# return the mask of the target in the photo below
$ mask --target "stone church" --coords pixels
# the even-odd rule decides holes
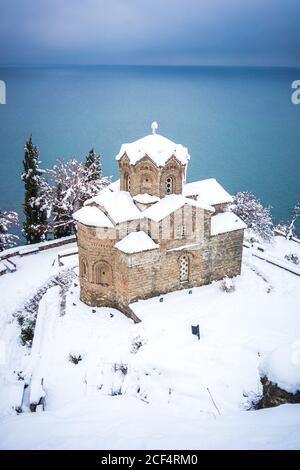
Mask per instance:
[[[156,133],[157,123],[152,123],[152,134],[131,143],[123,144],[117,157],[120,179],[102,190],[98,195],[87,201],[83,207],[73,215],[76,220],[79,256],[80,294],[81,300],[90,306],[106,306],[115,307],[127,313],[129,302],[163,294],[175,290],[204,285],[227,276],[232,277],[240,274],[245,224],[226,207],[233,201],[231,197],[215,179],[209,179],[186,183],[187,168],[190,157],[187,148]]]

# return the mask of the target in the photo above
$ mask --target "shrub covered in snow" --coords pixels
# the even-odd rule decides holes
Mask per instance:
[[[9,233],[9,227],[13,226],[18,224],[18,213],[10,211],[6,211],[2,212],[0,208],[0,252],[9,247],[15,245],[19,237],[13,234]]]
[[[296,340],[296,342],[285,344],[277,348],[265,357],[263,361],[261,362],[259,370],[263,387],[263,395],[256,408],[262,408],[276,406],[286,403],[300,403],[300,342]]]
[[[76,365],[81,361],[82,361],[82,356],[83,355],[79,354],[70,353],[69,356],[69,361]]]
[[[286,260],[292,262],[294,264],[298,265],[300,261],[298,255],[294,253],[289,253],[291,254],[286,254],[285,257]]]
[[[147,341],[140,336],[139,334],[137,337],[136,337],[132,340],[131,349],[131,353],[136,354],[139,350],[146,342]]]
[[[128,370],[128,366],[127,364],[119,363],[114,363],[113,366],[113,371],[116,372],[120,371],[123,376],[127,375]]]
[[[35,319],[29,319],[25,318],[23,323],[21,327],[21,331],[20,336],[22,346],[26,346],[30,347],[32,343],[34,335],[35,325]]]
[[[235,287],[233,279],[230,278],[226,276],[221,282],[220,289],[221,287],[221,290],[227,293],[230,293],[235,291]]]
[[[238,192],[234,197],[233,203],[230,207],[231,210],[246,223],[249,229],[257,235],[263,240],[270,240],[273,235],[273,225],[270,207],[264,207],[261,203],[252,193],[248,192]]]

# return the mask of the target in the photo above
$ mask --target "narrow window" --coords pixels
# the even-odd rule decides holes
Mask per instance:
[[[173,183],[173,179],[172,177],[168,177],[165,182],[165,192],[168,196],[168,194],[172,194],[174,191],[173,192],[174,187],[173,189],[174,184]]]
[[[125,191],[130,192],[130,178],[129,174],[126,174],[124,180],[125,178]]]
[[[189,260],[188,256],[184,255],[180,258],[180,282],[182,283],[188,281],[189,275]]]
[[[85,260],[82,260],[81,263],[81,273],[82,277],[87,278],[87,264]]]
[[[186,238],[187,233],[186,232],[186,226],[184,225],[178,225],[176,231],[176,238],[178,239],[182,239]]]

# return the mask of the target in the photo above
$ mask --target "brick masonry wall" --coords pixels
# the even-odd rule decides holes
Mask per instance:
[[[192,236],[187,240],[168,240],[162,239],[161,223],[156,224],[161,248],[133,254],[126,254],[113,247],[116,241],[126,235],[125,230],[132,231],[140,228],[146,231],[149,226],[149,221],[135,221],[130,222],[126,230],[126,223],[120,230],[121,224],[115,229],[106,229],[105,231],[85,226],[78,223],[78,237],[80,284],[80,296],[82,301],[92,306],[110,306],[124,310],[129,302],[139,299],[143,299],[175,290],[203,285],[213,281],[221,279],[226,275],[230,277],[240,274],[242,255],[243,230],[237,231],[210,237],[210,214],[198,208],[192,208],[192,222],[199,215],[201,222],[201,229],[204,235],[199,245],[185,249],[180,248],[185,244],[190,245],[199,240]],[[183,255],[187,256],[189,261],[189,270],[188,281],[180,283],[180,260]],[[109,282],[106,286],[97,283],[95,267],[100,263],[108,273]],[[171,218],[170,226],[174,233],[176,220],[180,220],[181,213],[184,209],[180,208]]]

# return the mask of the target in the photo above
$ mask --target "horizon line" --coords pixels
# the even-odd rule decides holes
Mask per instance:
[[[53,68],[82,67],[182,67],[199,68],[203,67],[208,68],[208,67],[215,68],[264,68],[293,69],[300,69],[300,65],[274,65],[240,64],[107,64],[103,63],[95,64],[59,64],[51,63],[47,64],[37,63],[31,64],[0,64],[0,68]]]

